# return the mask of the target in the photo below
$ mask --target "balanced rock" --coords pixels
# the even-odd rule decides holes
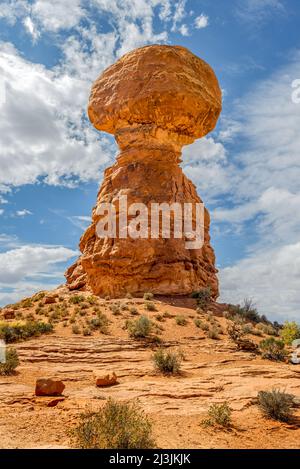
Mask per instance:
[[[177,295],[188,294],[195,290],[210,286],[213,298],[218,297],[218,284],[214,253],[210,243],[209,227],[210,219],[208,211],[204,208],[204,242],[199,249],[187,249],[185,237],[132,238],[128,236],[98,237],[97,224],[101,218],[97,209],[103,202],[116,204],[117,225],[121,221],[117,204],[121,196],[127,196],[127,204],[142,203],[150,208],[152,202],[159,203],[197,204],[202,202],[193,183],[184,175],[180,166],[182,147],[205,135],[214,128],[221,110],[221,91],[216,77],[210,66],[185,48],[180,46],[153,45],[140,48],[128,53],[102,73],[93,85],[88,108],[89,117],[96,129],[114,134],[120,150],[116,163],[105,171],[104,180],[100,188],[96,206],[93,211],[91,224],[80,240],[81,257],[66,272],[67,285],[71,290],[86,289],[100,296],[122,297],[129,292],[138,296],[147,290],[157,294]]]
[[[116,384],[117,384],[117,376],[113,371],[112,375],[108,374],[106,375],[102,375],[102,376],[95,372],[94,374],[96,382],[96,386],[99,387],[105,387],[112,386]]]
[[[47,379],[37,379],[36,384],[35,391],[35,395],[38,396],[60,396],[64,390],[65,386],[63,382],[59,380]]]

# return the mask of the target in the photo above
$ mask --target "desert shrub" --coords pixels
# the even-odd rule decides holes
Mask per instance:
[[[196,318],[195,320],[194,318],[194,323],[197,328],[202,328],[202,321],[200,319]]]
[[[85,299],[83,295],[74,295],[69,298],[69,303],[74,304],[78,304],[84,301],[84,299]]]
[[[155,314],[155,319],[160,322],[163,322],[165,319],[163,315],[164,314],[157,314],[156,316]]]
[[[120,306],[120,310],[122,311],[126,311],[130,309],[129,308],[127,304],[126,303],[122,303]]]
[[[211,339],[218,340],[219,338],[219,331],[217,327],[213,326],[214,327],[210,327],[208,331],[208,337]]]
[[[262,330],[263,333],[267,335],[274,336],[278,336],[278,330],[270,324],[265,324]]]
[[[266,322],[266,318],[264,316],[260,316],[251,299],[244,299],[242,306],[240,305],[230,305],[229,310],[229,312],[233,318],[234,316],[241,317],[246,320],[251,321],[256,323],[261,322]]]
[[[146,316],[142,316],[136,320],[130,320],[126,322],[126,327],[130,336],[130,337],[137,338],[145,338],[149,336],[153,328],[153,324],[151,320],[147,317]]]
[[[126,293],[126,297],[125,295],[126,299],[132,299],[133,297],[131,293],[130,292]]]
[[[42,334],[52,332],[53,328],[52,324],[48,323],[41,322],[35,321],[27,321],[23,323],[21,322],[10,323],[9,325],[6,323],[0,323],[0,338],[4,340],[7,343],[11,343],[15,342],[29,338],[33,336],[38,336]]]
[[[198,291],[193,292],[191,296],[196,299],[197,305],[198,307],[205,310],[211,301],[211,291],[210,287],[206,287],[208,288],[204,288]]]
[[[263,332],[259,329],[257,327],[253,327],[252,331],[252,335],[260,336],[261,337],[263,336]]]
[[[115,304],[111,304],[113,305],[110,305],[109,309],[111,310],[113,315],[118,316],[116,315],[121,315],[120,309],[119,305]]]
[[[161,348],[155,352],[152,358],[153,360],[155,369],[163,373],[168,374],[174,374],[179,373],[181,364],[182,358],[180,354],[175,352],[164,350]]]
[[[89,327],[85,327],[84,329],[83,327],[83,335],[86,336],[91,336],[92,334],[92,332],[90,328]]]
[[[206,426],[220,426],[228,428],[231,424],[231,410],[228,403],[226,402],[225,402],[221,404],[213,404],[209,407],[208,412],[208,417],[202,421],[202,424]]]
[[[187,325],[188,321],[187,320],[184,316],[180,315],[179,315],[175,317],[176,324],[180,326],[184,326]]]
[[[242,326],[242,330],[244,334],[251,334],[253,333],[253,329],[254,329],[252,325],[252,323],[247,323]]]
[[[94,305],[97,304],[98,300],[98,298],[92,295],[91,295],[87,297],[86,300],[90,305]]]
[[[144,308],[148,311],[153,311],[151,312],[157,311],[156,307],[154,303],[150,301],[146,301],[144,304]]]
[[[286,422],[290,421],[293,411],[294,396],[290,394],[284,392],[277,389],[273,389],[272,391],[260,391],[258,394],[258,404],[263,414],[268,417],[272,419],[281,421]]]
[[[31,298],[26,298],[22,300],[21,303],[21,307],[26,308],[28,308],[32,306],[33,304],[33,302]]]
[[[100,312],[99,312],[97,316],[98,317],[93,318],[89,321],[89,325],[92,330],[98,329],[101,333],[106,334],[107,334],[109,321],[107,317],[104,313]]]
[[[45,292],[39,292],[35,294],[32,298],[32,299],[34,302],[41,301],[45,296]]]
[[[76,316],[74,315],[72,315],[69,321],[71,323],[69,324],[74,324],[76,321]]]
[[[262,357],[271,360],[279,361],[283,361],[285,358],[287,354],[285,347],[284,342],[280,340],[277,340],[273,337],[269,337],[269,338],[262,340],[259,345],[262,355]]]
[[[144,293],[143,298],[145,300],[151,301],[154,297],[153,293],[149,292],[145,292],[147,293]]]
[[[77,324],[73,324],[72,329],[72,333],[75,334],[80,334],[80,329],[78,325]]]
[[[139,315],[139,313],[136,307],[130,307],[129,310],[130,314],[134,316],[137,315]]]
[[[173,317],[174,317],[174,315],[168,312],[164,312],[163,315],[164,318],[169,319]]]
[[[19,364],[19,360],[17,351],[13,348],[7,348],[6,351],[6,362],[4,363],[0,363],[0,375],[12,375]]]
[[[76,448],[85,449],[140,449],[153,448],[155,445],[152,435],[152,426],[147,416],[145,415],[138,402],[118,402],[109,398],[106,404],[97,413],[89,412],[81,414],[79,424],[72,432],[72,443]]]
[[[291,345],[292,341],[296,339],[300,338],[300,328],[296,322],[290,322],[286,321],[283,326],[283,327],[280,332],[280,335],[283,341],[286,345]]]

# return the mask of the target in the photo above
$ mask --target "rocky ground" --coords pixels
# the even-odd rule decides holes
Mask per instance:
[[[5,320],[9,322],[30,318],[53,321],[55,332],[14,344],[19,353],[20,364],[13,376],[0,376],[0,448],[43,448],[70,447],[68,432],[76,423],[79,414],[87,408],[98,409],[109,396],[121,400],[138,398],[145,411],[151,418],[158,447],[163,448],[298,448],[300,439],[300,408],[296,407],[295,417],[291,423],[287,424],[267,419],[261,415],[256,399],[258,391],[279,388],[293,394],[300,400],[300,367],[288,363],[265,360],[258,355],[238,350],[226,333],[228,321],[216,307],[214,315],[206,312],[197,312],[194,300],[162,298],[153,300],[157,311],[146,311],[144,299],[104,300],[93,299],[84,292],[79,304],[73,304],[70,298],[75,295],[62,288],[56,291],[55,303],[45,304],[45,297],[21,303],[13,308],[15,318]],[[182,373],[177,376],[166,376],[155,373],[151,356],[158,345],[154,342],[129,338],[128,333],[124,326],[127,319],[136,319],[142,314],[148,315],[157,326],[155,333],[167,348],[179,350],[183,354]],[[210,405],[227,401],[232,409],[232,427],[227,430],[220,428],[204,427],[201,423]],[[34,393],[36,378],[50,378],[61,379],[66,386],[62,398],[36,397]],[[105,333],[96,330],[84,337],[89,320],[97,315],[99,310],[107,316],[109,323]],[[95,387],[95,374],[113,373],[118,375],[118,385],[106,388]],[[209,339],[208,332],[195,325],[195,318],[219,329],[219,339]],[[177,319],[178,314],[186,319],[186,325],[179,325]],[[258,343],[264,336],[250,335],[251,340]],[[79,329],[79,334],[74,334],[74,323]]]

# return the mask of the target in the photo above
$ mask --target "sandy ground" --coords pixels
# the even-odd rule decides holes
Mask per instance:
[[[20,364],[15,375],[0,378],[0,448],[43,448],[70,447],[68,432],[76,423],[79,414],[88,407],[96,409],[103,405],[108,397],[123,400],[137,398],[152,421],[158,448],[300,448],[300,408],[296,407],[295,418],[290,425],[266,419],[259,411],[256,398],[259,390],[270,390],[275,387],[293,393],[300,402],[300,366],[269,361],[247,352],[238,351],[226,334],[227,320],[221,316],[214,316],[223,332],[218,340],[209,339],[206,333],[195,326],[194,318],[207,319],[207,314],[196,313],[194,300],[188,299],[173,299],[160,298],[156,303],[157,312],[145,312],[143,299],[130,299],[121,301],[137,308],[139,313],[147,315],[163,330],[157,330],[164,345],[183,352],[182,373],[177,376],[165,376],[155,373],[151,357],[157,346],[144,341],[130,339],[124,326],[126,319],[137,319],[126,310],[115,316],[109,308],[113,300],[100,302],[99,307],[110,320],[108,336],[97,331],[90,336],[72,334],[71,323],[64,327],[61,320],[56,320],[54,333],[15,344],[20,358]],[[204,427],[201,423],[210,405],[227,401],[232,409],[232,428],[226,430],[219,428]],[[34,397],[35,380],[44,377],[59,378],[66,384],[63,399],[51,407],[54,397]],[[116,372],[119,385],[107,388],[96,388],[94,376],[95,369],[101,374]],[[189,322],[184,326],[176,325],[175,315],[183,315]],[[94,314],[92,306],[78,321],[83,323]],[[172,316],[159,322],[155,316],[167,312]],[[36,305],[21,310],[25,316],[35,311]],[[73,314],[74,307],[69,307],[69,317]],[[252,337],[256,341],[262,338]]]

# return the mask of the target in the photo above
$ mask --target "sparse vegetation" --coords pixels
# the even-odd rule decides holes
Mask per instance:
[[[10,375],[14,373],[16,368],[19,364],[19,360],[17,351],[13,348],[7,348],[6,351],[6,359],[5,363],[0,363],[0,375]]]
[[[153,324],[151,320],[147,317],[146,316],[142,316],[136,320],[130,320],[126,321],[126,327],[130,336],[130,337],[137,338],[145,338],[149,336],[153,328]]]
[[[129,311],[131,315],[136,316],[134,315],[139,315],[139,313],[137,309],[137,308],[132,306],[132,307],[129,308]]]
[[[285,422],[290,422],[293,412],[294,395],[289,394],[284,392],[277,389],[273,389],[272,391],[260,391],[258,394],[258,404],[263,414],[269,418]]]
[[[97,413],[89,412],[82,414],[78,425],[72,433],[72,443],[76,448],[85,449],[140,449],[153,448],[155,445],[152,435],[152,427],[148,418],[142,410],[138,402],[118,402],[110,398],[104,406]]]
[[[292,341],[296,339],[300,338],[300,329],[299,325],[295,322],[290,322],[286,321],[283,326],[282,331],[281,329],[280,335],[283,341],[286,345],[291,345]]]
[[[279,340],[277,340],[273,337],[269,337],[269,338],[262,340],[259,345],[262,355],[262,357],[271,360],[279,361],[283,361],[286,357],[287,355],[287,351],[285,350],[285,346],[283,341]]]
[[[211,291],[210,287],[206,287],[208,288],[204,288],[198,291],[193,292],[191,296],[196,299],[197,305],[200,308],[205,310],[208,306],[211,301]]]
[[[27,339],[33,336],[39,336],[39,335],[51,332],[53,328],[52,324],[43,322],[35,321],[27,321],[25,322],[17,322],[6,324],[8,323],[2,322],[0,324],[0,338],[4,340],[7,343],[11,343]]]
[[[83,295],[74,295],[69,298],[69,303],[74,304],[78,304],[84,301],[84,299],[85,299]]]
[[[237,323],[239,317],[242,321],[250,321],[256,323],[262,322],[265,323],[270,323],[265,316],[259,314],[252,300],[245,298],[242,305],[230,305],[229,310],[229,318],[233,319],[233,317]]]
[[[109,321],[107,317],[104,313],[100,312],[97,315],[97,317],[93,318],[89,321],[89,325],[92,330],[98,329],[101,333],[106,334],[108,333],[108,327]]]
[[[211,339],[218,340],[220,338],[219,335],[219,331],[217,327],[213,326],[209,328],[208,333],[208,337]]]
[[[175,317],[176,324],[180,326],[184,326],[187,325],[188,321],[187,320],[184,316],[180,315],[179,315]]]
[[[153,293],[149,292],[146,292],[145,294],[144,292],[143,299],[147,301],[151,301],[154,297]]]
[[[156,307],[154,303],[150,301],[146,301],[144,304],[144,308],[148,311],[154,312],[157,311]]]
[[[159,371],[166,374],[174,374],[179,373],[180,369],[181,363],[182,358],[180,354],[175,352],[164,350],[161,348],[155,352],[153,356],[154,367]]]
[[[209,408],[208,413],[208,417],[201,422],[205,426],[221,426],[227,428],[231,426],[231,410],[228,403],[226,402],[225,402],[221,404],[212,404]]]
[[[73,323],[72,329],[72,333],[78,335],[76,334],[80,334],[80,330],[79,326],[75,323],[74,325]]]

